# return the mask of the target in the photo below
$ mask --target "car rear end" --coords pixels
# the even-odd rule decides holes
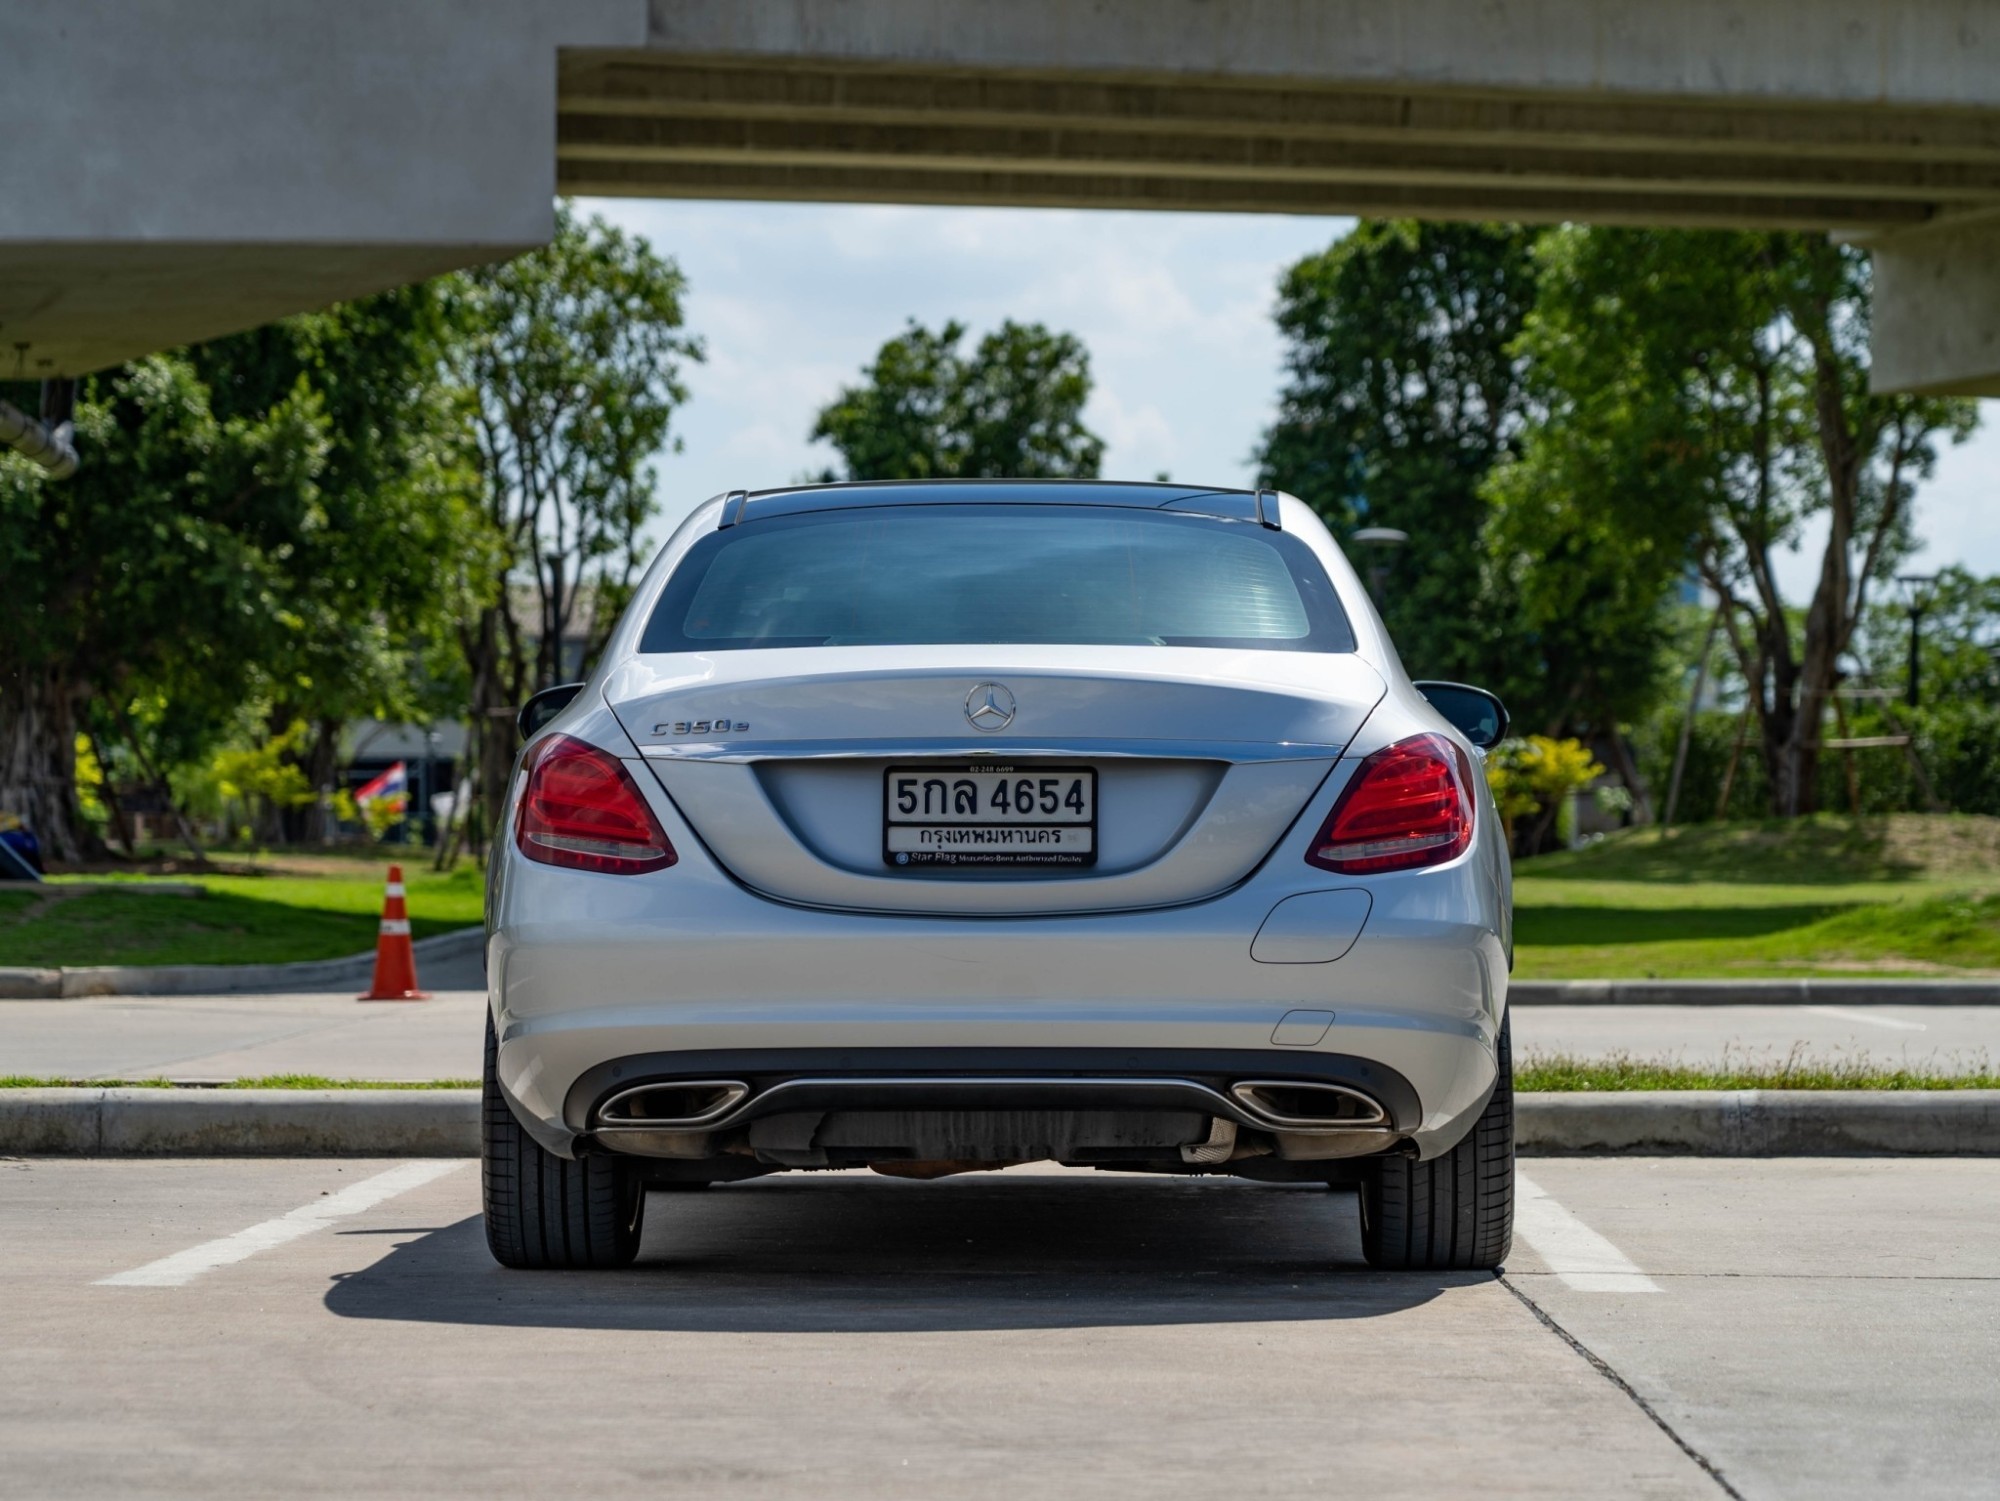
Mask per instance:
[[[1021,1160],[1327,1182],[1352,1179],[1376,1158],[1417,1164],[1453,1151],[1490,1106],[1501,1076],[1508,928],[1506,857],[1473,749],[1409,685],[1346,563],[1309,510],[1290,498],[1159,486],[850,487],[725,498],[696,511],[663,552],[585,689],[525,750],[489,895],[494,1091],[535,1151],[606,1178],[664,1185],[861,1164],[914,1177]]]

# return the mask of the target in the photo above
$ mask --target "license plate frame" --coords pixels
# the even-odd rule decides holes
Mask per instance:
[[[1098,768],[1076,764],[1027,766],[952,762],[895,765],[884,768],[882,811],[884,864],[896,871],[977,868],[1089,869],[1096,865],[1098,853]],[[1034,803],[1033,816],[1023,819],[1013,816],[1021,785],[1028,785]],[[922,799],[928,794],[948,811],[927,817]],[[1079,789],[1086,806],[1080,815],[1069,803],[1072,785]],[[1055,782],[1056,813],[1046,813],[1047,782]],[[1005,809],[994,805],[994,787],[1004,784]],[[972,788],[972,810],[966,814],[962,783]],[[899,787],[898,777],[918,779],[916,788]],[[1012,830],[1014,842],[1004,842],[1003,830]],[[942,783],[941,800],[935,790]]]

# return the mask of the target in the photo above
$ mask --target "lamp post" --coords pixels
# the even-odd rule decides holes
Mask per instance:
[[[1383,609],[1386,583],[1397,550],[1408,542],[1408,534],[1402,530],[1388,527],[1371,526],[1358,529],[1350,535],[1350,542],[1368,549],[1370,558],[1367,574],[1371,596],[1379,611]]]
[[[1920,652],[1922,619],[1931,598],[1930,588],[1936,583],[1937,575],[1906,574],[1897,576],[1896,581],[1906,592],[1910,623],[1906,685],[1906,703],[1913,708],[1920,705]]]

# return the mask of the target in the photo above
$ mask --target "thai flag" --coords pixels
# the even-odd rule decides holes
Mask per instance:
[[[406,762],[398,761],[355,792],[354,799],[357,805],[378,801],[383,801],[399,815],[406,811],[408,799],[408,784]]]

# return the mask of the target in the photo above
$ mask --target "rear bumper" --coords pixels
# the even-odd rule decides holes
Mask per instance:
[[[640,1157],[708,1160],[749,1156],[768,1166],[838,1166],[918,1161],[1056,1160],[1230,1171],[1242,1160],[1320,1163],[1381,1152],[1409,1139],[1421,1112],[1410,1083],[1379,1064],[1338,1055],[1303,1053],[1273,1068],[1268,1051],[1191,1052],[1163,1049],[889,1049],[670,1052],[615,1060],[588,1071],[570,1088],[564,1124],[602,1149]]]
[[[1186,907],[1060,917],[935,919],[797,908],[746,892],[696,850],[677,867],[646,877],[610,877],[551,870],[498,850],[488,968],[499,1035],[499,1082],[525,1124],[551,1151],[572,1152],[604,1084],[650,1077],[714,1075],[709,1063],[799,1057],[801,1071],[937,1072],[1018,1075],[1032,1056],[1032,1072],[1220,1079],[1214,1059],[1227,1054],[1242,1076],[1312,1079],[1354,1065],[1397,1080],[1408,1096],[1390,1101],[1399,1134],[1427,1157],[1456,1144],[1491,1094],[1506,975],[1498,894],[1478,861],[1369,881],[1370,914],[1355,944],[1332,963],[1267,963],[1251,959],[1251,943],[1274,906],[1288,897],[1347,884],[1306,868],[1282,881],[1266,874],[1223,896]],[[1279,1023],[1296,1010],[1332,1014],[1324,1033],[1304,1046],[1274,1043]]]
[[[611,1060],[581,1074],[565,1098],[564,1124],[577,1135],[605,1127],[605,1104],[654,1084],[725,1079],[740,1084],[745,1093],[699,1119],[704,1130],[724,1130],[778,1113],[855,1109],[932,1110],[1194,1109],[1261,1130],[1280,1124],[1235,1086],[1273,1076],[1335,1088],[1381,1107],[1379,1129],[1393,1137],[1415,1132],[1421,1114],[1415,1090],[1399,1074],[1365,1059],[1302,1051],[1275,1058],[1269,1050],[1194,1052],[1173,1049],[887,1048],[668,1052]]]

